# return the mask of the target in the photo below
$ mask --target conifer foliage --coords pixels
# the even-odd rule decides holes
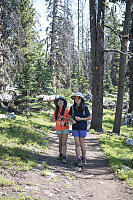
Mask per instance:
[[[49,67],[45,61],[45,54],[43,48],[45,42],[41,41],[36,30],[36,23],[35,18],[36,12],[30,0],[3,0],[1,4],[1,10],[0,14],[1,32],[0,37],[2,38],[0,48],[2,53],[1,54],[3,61],[1,59],[1,79],[3,73],[3,80],[6,84],[15,85],[23,91],[23,94],[32,94],[34,90],[37,92],[40,90],[47,92],[50,90],[50,84],[52,80],[51,77],[51,71]]]

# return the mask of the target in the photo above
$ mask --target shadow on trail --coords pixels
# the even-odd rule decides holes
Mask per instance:
[[[82,178],[86,177],[84,176],[92,175],[92,173],[95,178],[97,178],[102,175],[103,175],[105,179],[105,175],[106,179],[110,179],[106,175],[108,175],[112,172],[110,170],[109,172],[108,164],[105,158],[102,153],[102,151],[96,138],[86,138],[85,142],[86,146],[87,154],[87,163],[84,165],[83,166],[81,174]],[[77,161],[75,153],[75,147],[74,138],[70,135],[69,135],[67,143],[68,148],[67,153],[68,164],[64,164],[59,160],[58,159],[58,137],[56,137],[57,135],[53,132],[49,139],[50,145],[50,150],[45,160],[45,161],[50,167],[54,172],[63,173],[63,171],[69,171],[70,173],[75,171],[75,174],[78,170],[77,171],[76,161]],[[53,153],[53,157],[52,155]]]

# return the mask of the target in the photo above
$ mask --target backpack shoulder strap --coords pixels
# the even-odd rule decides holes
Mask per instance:
[[[83,113],[85,116],[86,113],[85,106],[84,104],[84,109]]]
[[[73,104],[72,106],[72,119],[74,115],[74,113]]]

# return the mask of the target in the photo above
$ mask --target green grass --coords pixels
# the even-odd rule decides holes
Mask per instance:
[[[5,187],[13,185],[15,183],[11,180],[6,178],[1,175],[0,176],[0,187]]]
[[[24,199],[26,198],[21,193],[21,187],[14,185],[13,180],[10,180],[9,177],[13,177],[18,171],[27,171],[33,168],[37,168],[37,160],[40,154],[45,153],[45,150],[48,146],[48,135],[53,126],[55,128],[55,123],[49,121],[54,112],[52,107],[51,110],[39,112],[35,112],[25,113],[25,115],[18,115],[15,120],[11,120],[5,119],[0,121],[0,168],[1,172],[0,183],[0,187],[6,187],[13,186],[15,190],[20,192],[19,197],[15,198],[8,197],[12,200],[13,199]],[[133,138],[132,134],[133,130],[133,127],[121,126],[121,134],[125,136],[122,136],[117,136],[113,134],[112,136],[105,134],[101,134],[99,140],[101,146],[105,153],[110,166],[117,176],[126,181],[133,187],[133,148],[126,145],[125,137],[129,137]],[[103,129],[105,133],[112,132],[113,128],[114,116],[114,111],[104,110],[103,121]],[[48,175],[49,170],[46,162],[42,162],[43,167],[42,174],[44,176]],[[73,179],[74,177],[67,174],[64,175]],[[131,169],[124,169],[123,166],[127,166]],[[0,197],[0,200],[6,199],[7,200],[8,198]],[[52,180],[55,181],[56,177],[52,177]],[[31,197],[26,197],[28,200]],[[95,132],[93,129],[92,131],[94,134]]]
[[[101,134],[99,139],[100,145],[104,152],[108,161],[109,165],[111,168],[120,179],[124,180],[130,184],[133,189],[133,147],[127,146],[126,141],[126,137],[129,137],[133,139],[133,127],[121,126],[121,129],[120,136],[117,135],[112,133],[112,136],[106,133],[111,132],[112,132],[113,128],[114,118],[114,111],[104,110],[103,121],[103,131],[107,134]]]
[[[106,155],[109,165],[111,168],[119,178],[120,178],[127,181],[133,188],[133,147],[130,147],[126,145],[125,137],[115,136],[111,136],[104,134],[103,133],[99,139],[101,148],[103,149]],[[124,166],[129,167],[129,169],[124,169]]]
[[[51,111],[43,111],[40,113],[31,112],[26,115],[17,115],[15,120],[5,119],[0,120],[0,175],[0,187],[4,187],[4,188],[12,186],[17,193],[20,192],[20,193],[21,194],[17,194],[17,198],[15,197],[8,197],[8,195],[5,197],[0,196],[0,200],[9,199],[17,199],[21,200],[26,199],[38,199],[36,198],[31,198],[22,194],[21,193],[23,190],[20,185],[15,185],[14,181],[13,180],[14,175],[19,171],[27,171],[33,168],[37,168],[37,159],[38,161],[40,154],[42,157],[45,153],[45,151],[48,146],[48,135],[51,129],[56,124],[50,123],[50,119],[52,115],[53,111],[54,110]],[[44,162],[42,163],[45,168],[48,167],[46,163]]]
[[[103,125],[102,123],[103,127],[103,130],[106,132],[112,132],[113,130],[114,121],[115,117],[115,112],[110,110],[104,109],[103,116]],[[129,137],[133,138],[133,127],[129,126],[128,127],[125,125],[121,125],[120,135],[124,135],[125,137]],[[123,119],[122,120],[123,122]]]

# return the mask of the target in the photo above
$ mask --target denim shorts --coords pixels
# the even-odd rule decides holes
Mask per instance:
[[[56,130],[56,134],[63,134],[61,133],[65,134],[69,134],[69,129],[64,129],[66,130]]]
[[[87,135],[87,130],[72,130],[72,136],[77,137],[86,137]]]

